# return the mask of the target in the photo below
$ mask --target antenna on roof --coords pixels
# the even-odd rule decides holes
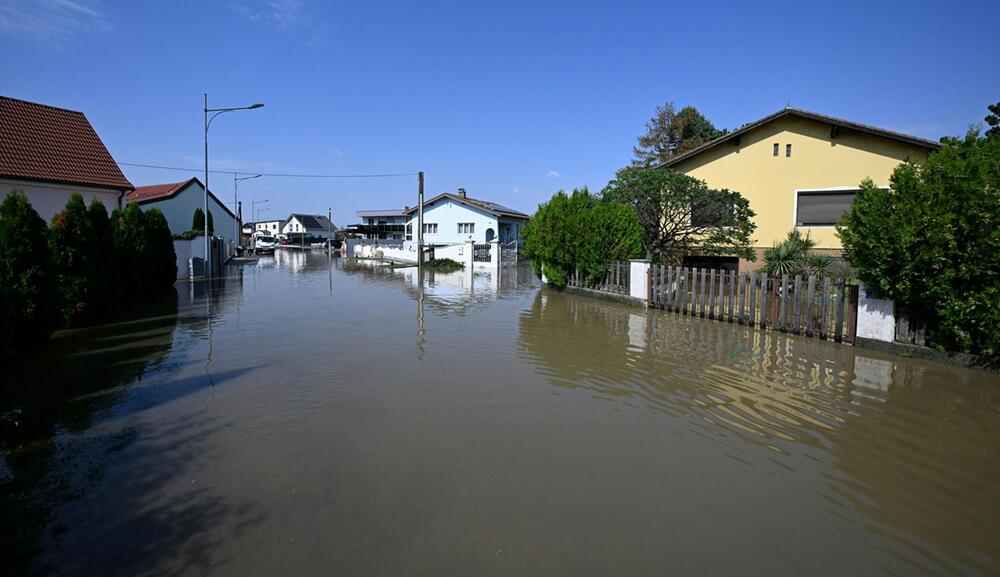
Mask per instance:
[[[790,99],[788,99],[786,105],[786,109],[790,109],[791,107],[791,103]]]

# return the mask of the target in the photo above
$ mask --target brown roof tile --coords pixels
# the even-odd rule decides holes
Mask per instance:
[[[0,96],[0,176],[22,179],[96,186],[129,191],[133,186],[125,177],[83,113]]]

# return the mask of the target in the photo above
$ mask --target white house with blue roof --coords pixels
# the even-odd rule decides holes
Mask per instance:
[[[464,189],[459,189],[457,194],[443,193],[424,203],[424,244],[430,246],[443,246],[467,242],[484,243],[496,240],[504,244],[518,241],[523,227],[530,217],[526,214],[493,202],[468,197]],[[368,238],[383,239],[402,239],[406,241],[417,241],[416,229],[418,225],[418,207],[409,207],[402,210],[358,211],[357,215],[364,220],[357,230]]]

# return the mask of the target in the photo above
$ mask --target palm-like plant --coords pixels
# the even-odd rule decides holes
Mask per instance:
[[[764,270],[770,275],[775,276],[796,274],[801,268],[801,254],[798,247],[794,243],[782,242],[767,250],[764,255],[765,263]]]
[[[828,276],[833,264],[834,260],[831,256],[817,253],[809,253],[806,257],[806,264],[809,274],[820,276]]]

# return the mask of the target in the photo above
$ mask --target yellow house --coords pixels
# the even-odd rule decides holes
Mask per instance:
[[[739,262],[740,270],[751,270],[762,266],[764,250],[783,238],[795,227],[810,235],[821,251],[840,255],[841,244],[834,227],[851,203],[862,179],[871,178],[877,186],[888,186],[893,169],[904,160],[922,161],[931,152],[940,148],[939,144],[929,140],[793,108],[786,108],[667,161],[661,165],[705,181],[711,188],[726,188],[741,192],[756,213],[754,243],[758,258],[757,263]]]

